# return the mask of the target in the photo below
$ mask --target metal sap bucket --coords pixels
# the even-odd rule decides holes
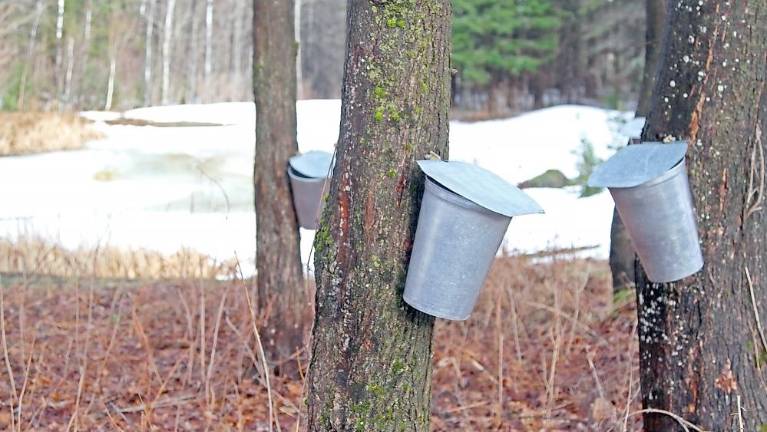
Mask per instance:
[[[403,298],[412,307],[430,315],[451,320],[464,320],[469,317],[512,217],[518,215],[544,212],[539,205],[520,190],[491,173],[474,165],[459,162],[419,161],[419,165],[427,177]]]
[[[630,238],[650,281],[661,283],[676,281],[698,272],[703,266],[703,259],[698,236],[695,211],[684,159],[687,148],[686,142],[669,143],[650,143],[628,146],[621,150],[594,171],[588,183],[593,187],[608,187],[621,217],[626,227]]]
[[[328,192],[329,181],[332,162],[332,155],[326,152],[318,151],[311,151],[304,154],[294,156],[289,160],[288,173],[291,185],[294,205],[300,226],[307,229],[317,229],[324,198],[322,194]]]

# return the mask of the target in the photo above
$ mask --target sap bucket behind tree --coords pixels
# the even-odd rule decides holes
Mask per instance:
[[[637,253],[650,281],[659,283],[676,281],[698,272],[704,266],[699,241],[695,212],[684,158],[687,150],[687,142],[647,143],[628,146],[618,152],[606,162],[595,169],[589,180],[589,187],[608,187]]]
[[[300,226],[307,229],[317,229],[323,201],[323,192],[327,194],[332,162],[332,155],[326,152],[318,151],[311,151],[304,154],[294,156],[289,159],[288,175],[290,179],[294,204]]]
[[[465,320],[471,314],[482,286],[513,216],[543,212],[540,206],[523,192],[490,172],[471,164],[459,162],[419,161],[419,165],[426,175],[426,183],[403,297],[406,302],[416,309],[437,317],[453,320]]]

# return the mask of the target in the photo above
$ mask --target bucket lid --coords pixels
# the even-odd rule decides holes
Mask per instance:
[[[303,176],[311,178],[324,178],[329,176],[330,171],[332,164],[333,155],[327,152],[314,150],[306,153],[293,156],[289,160],[289,164],[292,169]]]
[[[509,217],[537,213],[544,213],[543,209],[531,198],[515,186],[507,182],[491,172],[475,165],[456,161],[445,162],[441,161],[423,160],[417,162],[426,175],[451,191],[489,210]]]
[[[661,143],[657,142],[632,145],[623,148],[605,162],[597,167],[591,175],[587,184],[592,187],[627,188],[638,186],[661,176],[684,159],[687,149],[687,143],[683,141],[679,141],[672,143]]]

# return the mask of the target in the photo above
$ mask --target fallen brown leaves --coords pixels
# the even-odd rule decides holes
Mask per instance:
[[[192,280],[144,282],[106,282],[87,279],[30,279],[19,277],[2,279],[7,359],[14,381],[6,373],[6,355],[0,354],[0,430],[161,431],[205,431],[269,430],[269,408],[274,414],[273,430],[294,431],[303,417],[303,377],[308,361],[306,351],[271,365],[264,372],[255,333],[265,334],[275,329],[261,328],[262,317],[256,316],[255,326],[244,296],[251,283]],[[521,258],[498,259],[471,320],[463,323],[439,321],[436,332],[433,381],[432,428],[437,431],[639,430],[637,417],[625,418],[626,413],[638,409],[636,319],[632,301],[613,306],[606,263],[582,261],[552,261],[537,264]],[[272,401],[270,406],[265,377],[268,372]],[[310,314],[312,294],[307,292],[306,312]],[[285,376],[287,370],[299,371],[297,376]]]

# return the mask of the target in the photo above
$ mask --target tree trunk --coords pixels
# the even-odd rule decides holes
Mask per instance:
[[[152,102],[152,62],[154,23],[154,19],[157,0],[148,0],[146,12],[145,50],[144,69],[144,106],[150,106]]]
[[[701,237],[705,263],[703,271],[678,283],[650,284],[639,267],[637,274],[642,398],[645,407],[670,411],[710,431],[760,431],[767,425],[767,389],[764,372],[766,347],[762,329],[767,322],[767,221],[763,205],[765,166],[762,132],[767,129],[767,94],[765,88],[767,37],[767,1],[733,2],[687,0],[671,3],[669,29],[647,126],[642,134],[645,141],[670,137],[687,138],[691,143],[687,159]],[[645,414],[645,431],[684,431],[669,415]]]
[[[113,101],[114,90],[116,70],[116,59],[115,54],[110,54],[110,65],[107,85],[107,89],[104,107],[104,110],[107,111],[111,110]]]
[[[204,84],[208,85],[208,80],[212,70],[212,45],[213,23],[213,0],[207,0],[205,18],[205,40],[204,63]]]
[[[163,36],[163,60],[161,96],[161,100],[163,104],[167,104],[171,102],[170,89],[170,69],[172,57],[173,27],[173,19],[175,8],[176,0],[167,0],[166,7],[166,11]]]
[[[189,43],[188,47],[189,51],[189,58],[187,58],[187,89],[185,99],[187,103],[197,103],[197,83],[198,49],[198,24],[199,20],[197,16],[196,9],[198,2],[191,2],[190,7],[189,18],[190,22],[189,29],[190,27]]]
[[[450,0],[390,1],[349,1],[347,18],[348,30],[340,137],[330,197],[315,241],[317,293],[312,358],[308,379],[308,410],[310,431],[428,431],[430,414],[432,318],[407,306],[401,298],[423,189],[423,177],[415,162],[433,151],[446,159],[448,150],[448,113],[450,102]]]
[[[645,0],[646,20],[645,57],[643,72],[643,76],[636,114],[639,117],[646,117],[649,113],[652,94],[655,84],[655,78],[658,73],[658,65],[660,60],[667,12],[667,0]]]
[[[93,10],[93,4],[92,0],[85,1],[85,9],[83,27],[83,37],[78,56],[79,60],[78,65],[75,71],[74,87],[74,98],[78,108],[82,106],[83,90],[83,84],[85,81],[89,58],[89,53],[91,45]]]
[[[302,69],[301,24],[301,20],[302,0],[295,0],[294,11],[294,24],[295,36],[294,36],[297,46],[297,50],[296,59],[297,63],[296,70],[297,94],[297,99],[303,98],[303,82]]]
[[[17,110],[22,111],[24,110],[26,88],[27,86],[27,79],[28,69],[33,62],[38,31],[40,20],[44,10],[43,0],[37,0],[35,16],[30,33],[28,46],[25,60],[22,67],[22,73],[20,83],[19,95],[17,105]]]
[[[65,0],[57,0],[56,39],[55,68],[56,92],[56,98],[59,111],[62,109],[63,83],[65,74],[62,69],[63,59],[63,38],[65,9]]]
[[[75,64],[74,46],[76,41],[71,36],[67,38],[67,63],[64,81],[64,89],[63,100],[66,107],[71,107],[71,102],[72,82]]]
[[[635,264],[636,254],[626,228],[621,219],[617,209],[614,208],[611,224],[610,239],[609,263],[612,279],[613,292],[617,293],[633,286],[635,278]]]
[[[636,115],[642,117],[647,116],[650,106],[652,93],[658,71],[658,66],[663,38],[664,25],[666,16],[666,0],[645,0],[646,8],[646,28],[645,61],[643,72],[643,78]],[[613,291],[617,292],[630,287],[635,279],[635,252],[625,227],[617,211],[614,210],[611,228],[610,241],[609,263],[612,275]]]
[[[268,342],[277,352],[272,353],[273,357],[287,357],[303,344],[300,316],[307,299],[303,298],[303,278],[301,265],[297,217],[293,206],[287,170],[288,159],[298,151],[296,132],[296,101],[294,24],[292,0],[254,0],[254,91],[256,107],[256,137],[257,145],[254,169],[255,201],[257,219],[256,246],[258,302],[262,310],[272,304],[270,316],[275,319],[270,325],[281,330],[279,334],[269,335]]]

